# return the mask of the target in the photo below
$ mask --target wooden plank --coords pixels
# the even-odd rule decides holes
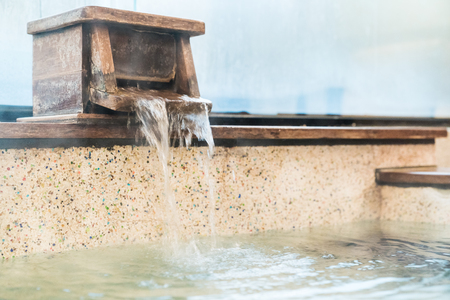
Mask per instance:
[[[122,24],[152,31],[173,33],[176,32],[181,32],[191,36],[201,35],[205,33],[205,25],[203,22],[178,18],[121,10],[104,7],[88,6],[50,17],[34,21],[28,23],[27,28],[28,34],[33,34],[50,31],[77,24],[93,22],[103,22],[111,24]]]
[[[243,139],[422,139],[442,137],[447,137],[447,132],[446,128],[418,127],[292,127],[270,126],[212,126],[215,138],[230,139],[234,139],[238,138]]]
[[[176,46],[177,64],[175,82],[175,91],[180,94],[185,94],[191,97],[200,97],[200,94],[197,80],[193,58],[190,43],[189,36],[182,35],[178,35],[176,38]]]
[[[295,140],[310,139],[343,139],[356,140],[360,139],[375,140],[381,140],[385,139],[390,140],[416,140],[431,139],[448,136],[446,128],[433,127],[423,128],[408,127],[404,128],[393,127],[389,128],[381,127],[361,127],[357,128],[335,127],[276,127],[230,126],[212,126],[213,135],[215,139],[291,139]],[[127,129],[126,126],[65,124],[18,123],[0,123],[0,138],[8,138],[12,139],[19,138],[113,138],[118,139],[135,137],[136,128],[134,127]]]
[[[450,185],[450,168],[446,168],[434,166],[425,166],[421,167],[414,167],[398,168],[380,169],[376,170],[376,177],[377,183],[382,184],[408,184],[415,185],[413,184],[424,185]]]
[[[112,53],[110,37],[108,27],[104,24],[92,24],[91,28],[91,81],[92,87],[98,90],[111,93],[115,91],[117,87],[113,57]]]
[[[102,125],[106,124],[113,125],[127,125],[129,118],[127,115],[112,115],[106,114],[84,113],[80,113],[78,114],[55,115],[53,116],[30,117],[19,118],[15,121],[23,123],[44,123],[73,124],[96,125]],[[134,123],[134,117],[130,117],[132,122]]]
[[[197,113],[204,112],[205,105],[209,112],[212,107],[212,103],[208,100],[202,99],[198,99],[195,101],[186,100],[184,95],[182,95],[166,90],[143,90],[131,87],[126,88],[118,88],[116,93],[110,94],[90,88],[90,98],[93,103],[112,110],[120,112],[133,112],[137,101],[144,99],[148,101],[152,101],[152,99],[163,99],[166,103],[166,108],[169,113]]]
[[[39,138],[43,138],[50,139],[54,138],[75,139],[84,139],[110,138],[121,139],[134,138],[137,128],[133,127],[127,128],[127,126],[99,125],[64,124],[36,123],[0,123],[0,138],[18,139]]]

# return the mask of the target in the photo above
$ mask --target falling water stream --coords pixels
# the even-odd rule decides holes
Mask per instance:
[[[180,147],[191,147],[193,136],[202,141],[206,141],[209,147],[205,166],[206,170],[206,179],[209,185],[210,199],[210,210],[209,221],[211,228],[211,234],[214,235],[213,184],[209,177],[209,161],[212,157],[214,153],[214,143],[208,115],[208,108],[204,101],[198,101],[199,99],[183,96],[183,100],[187,103],[198,102],[201,109],[185,111],[176,107],[168,110],[166,106],[167,100],[160,97],[156,97],[151,99],[138,99],[134,108],[137,118],[140,123],[140,129],[146,140],[150,145],[156,147],[161,164],[164,176],[164,189],[165,209],[164,214],[165,238],[173,252],[179,252],[180,230],[180,219],[178,211],[176,207],[176,201],[174,193],[171,187],[171,178],[169,171],[168,164],[172,158],[171,145],[171,140],[178,139]]]

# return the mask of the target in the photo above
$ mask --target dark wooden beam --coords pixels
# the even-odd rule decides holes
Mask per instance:
[[[418,140],[431,139],[448,136],[446,128],[436,127],[327,127],[279,127],[275,126],[271,127],[255,126],[212,126],[213,138],[220,139],[283,139],[287,140],[320,139],[389,140]],[[54,138],[63,138],[67,139],[76,138],[98,138],[125,139],[134,138],[136,133],[137,127],[132,127],[128,128],[122,125],[94,125],[72,124],[32,123],[21,123],[0,123],[0,139]]]

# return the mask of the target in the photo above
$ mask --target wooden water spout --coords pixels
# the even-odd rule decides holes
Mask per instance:
[[[183,112],[195,111],[206,105],[209,111],[212,105],[209,101],[201,99],[190,44],[190,37],[204,34],[205,26],[203,22],[99,7],[84,7],[66,13],[28,23],[28,33],[33,35],[33,117],[17,119],[23,122],[53,122],[78,123],[111,120],[111,116],[122,118],[132,111],[137,99],[165,99],[168,111],[179,110]],[[89,113],[89,119],[82,116]]]

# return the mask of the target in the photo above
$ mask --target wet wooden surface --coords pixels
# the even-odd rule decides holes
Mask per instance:
[[[446,128],[436,127],[322,127],[288,127],[238,126],[212,126],[213,135],[215,139],[283,139],[291,140],[314,139],[352,139],[356,140],[360,139],[373,140],[418,140],[431,139],[448,136]],[[119,139],[134,138],[136,133],[137,127],[132,127],[109,125],[56,124],[44,123],[0,123],[0,138],[16,139],[37,138],[63,138],[67,139],[76,138],[104,138]]]
[[[132,88],[118,88],[114,94],[105,93],[94,89],[90,89],[91,93],[91,101],[94,103],[118,112],[132,112],[136,104],[139,99],[163,99],[166,104],[167,112],[188,113],[193,113],[202,111],[205,104],[210,112],[212,106],[212,102],[200,98],[196,99],[185,99],[185,96],[180,94],[175,93],[168,90],[141,90],[136,88]]]
[[[205,25],[203,22],[178,18],[162,16],[123,10],[114,9],[105,7],[87,6],[54,16],[34,21],[28,23],[27,30],[28,34],[35,34],[54,30],[82,23],[99,22],[103,22],[111,24],[124,24],[137,28],[169,33],[180,32],[184,33],[190,36],[195,36],[205,34]]]
[[[421,185],[450,185],[450,168],[439,167],[435,166],[425,166],[421,167],[394,168],[386,169],[378,169],[376,172],[376,177],[377,183],[382,184],[399,184],[412,185],[416,184]]]

